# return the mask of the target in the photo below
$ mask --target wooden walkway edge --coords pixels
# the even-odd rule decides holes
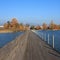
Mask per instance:
[[[2,48],[0,48],[0,60],[60,60],[60,54],[55,51],[43,41],[34,33],[32,31],[28,31],[26,32],[17,38],[6,45]]]

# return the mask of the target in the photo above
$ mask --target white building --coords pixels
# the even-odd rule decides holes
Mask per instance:
[[[4,26],[0,26],[0,30],[5,28],[4,27]]]
[[[5,26],[0,26],[0,28],[3,28]]]

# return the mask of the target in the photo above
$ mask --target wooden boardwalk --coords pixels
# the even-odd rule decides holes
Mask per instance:
[[[60,60],[60,54],[55,51],[43,41],[34,33],[32,31],[28,31],[26,32],[17,38],[13,41],[9,43],[2,48],[0,48],[0,60]]]

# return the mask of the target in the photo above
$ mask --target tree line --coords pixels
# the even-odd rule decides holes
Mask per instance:
[[[46,23],[42,23],[44,24],[42,25],[44,30],[48,29],[53,30],[60,30],[60,25],[54,23],[53,20],[52,20],[48,26]]]
[[[31,29],[40,30],[60,30],[60,25],[55,24],[53,21],[53,19],[48,26],[46,23],[44,23],[40,26],[41,25],[33,26],[32,24]]]
[[[4,29],[6,29],[14,31],[20,31],[27,30],[25,29],[29,26],[27,24],[24,26],[21,22],[20,24],[16,18],[14,18],[10,21],[6,21],[8,22],[4,23]]]
[[[40,25],[34,26],[35,25],[30,26],[29,24],[24,25],[24,24],[17,22],[19,21],[15,18],[14,17],[11,21],[7,21],[7,23],[4,23],[4,29],[8,29],[14,31],[22,31],[31,29],[40,30],[40,29],[45,30],[49,30],[47,29],[51,30],[55,30],[53,29],[58,30],[60,30],[60,25],[55,24],[52,20],[48,26],[46,23],[41,24],[43,25],[41,27]]]

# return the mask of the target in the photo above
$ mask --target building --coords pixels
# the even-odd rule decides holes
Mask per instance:
[[[0,30],[4,29],[4,26],[0,26]]]

